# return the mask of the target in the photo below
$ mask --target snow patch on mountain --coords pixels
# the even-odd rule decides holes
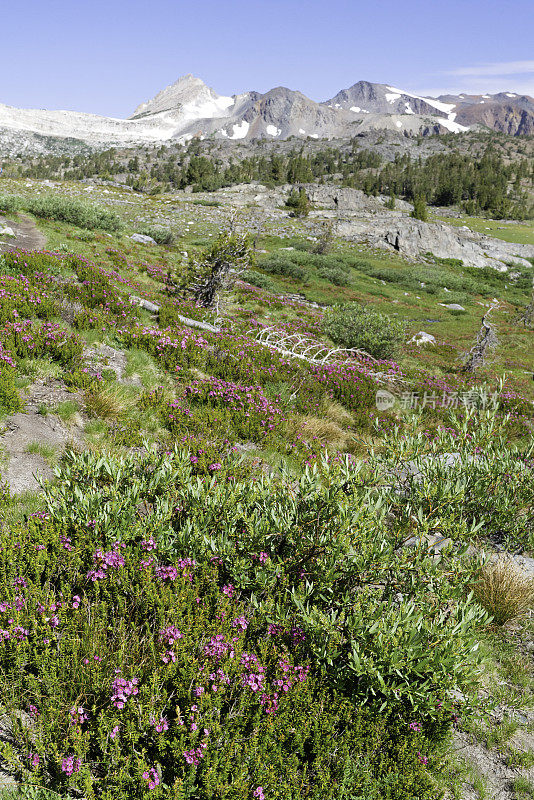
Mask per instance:
[[[386,100],[389,97],[394,97],[394,99],[398,99],[402,94],[422,101],[442,112],[447,114],[451,113],[455,106],[454,104],[447,104],[431,98],[424,97],[402,90],[389,86],[387,87],[392,94],[386,94]],[[388,102],[392,102],[389,99]]]
[[[440,118],[438,122],[450,131],[454,133],[458,133],[468,131],[469,128],[458,123],[453,120],[457,115],[453,113],[446,118]]]
[[[249,131],[250,125],[247,121],[243,120],[240,124],[234,124],[232,127],[232,133],[230,136],[223,128],[220,132],[223,136],[233,140],[242,139],[246,137]]]

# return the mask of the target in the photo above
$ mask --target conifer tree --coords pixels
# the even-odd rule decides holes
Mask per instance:
[[[413,209],[410,215],[413,218],[423,221],[427,221],[428,217],[426,203],[424,199],[420,194],[414,197],[413,205]]]
[[[301,186],[300,189],[293,188],[290,192],[285,204],[289,208],[291,209],[291,216],[300,217],[308,216],[310,205],[305,189]]]

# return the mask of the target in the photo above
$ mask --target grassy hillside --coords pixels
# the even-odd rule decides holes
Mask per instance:
[[[290,218],[275,209],[255,228],[256,208],[235,209],[210,195],[142,195],[114,188],[3,179],[0,194],[14,196],[47,239],[47,250],[5,252],[0,261],[0,410],[5,426],[3,445],[0,654],[0,758],[15,783],[5,797],[185,798],[199,800],[353,800],[486,797],[479,755],[492,762],[497,787],[509,799],[532,790],[532,585],[511,557],[534,551],[533,330],[517,321],[532,296],[530,269],[502,273],[429,257],[419,263],[335,239],[322,248],[320,220]],[[325,307],[356,302],[403,325],[404,334],[394,359],[340,353],[310,362],[310,352],[336,350]],[[230,221],[244,243],[246,270],[232,277],[215,313],[179,289],[224,246]],[[489,305],[499,345],[473,374],[463,371],[462,355],[471,348]],[[13,491],[13,470],[39,465],[51,478],[44,490]],[[264,342],[266,328],[303,346],[276,348]],[[21,449],[9,433],[25,423],[36,432]],[[166,245],[135,243],[132,233],[150,232]],[[499,549],[511,555],[502,565],[484,561]],[[435,337],[434,344],[409,342],[421,330]],[[524,223],[510,230],[528,242],[533,234]],[[12,203],[6,224],[17,224],[17,203]],[[457,756],[466,736],[467,762]]]

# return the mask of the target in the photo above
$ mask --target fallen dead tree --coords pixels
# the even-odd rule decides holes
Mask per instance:
[[[297,358],[313,365],[353,364],[357,361],[372,364],[379,364],[378,360],[365,351],[355,348],[331,348],[324,344],[302,334],[294,333],[290,334],[271,326],[258,331],[252,330],[247,332],[246,336],[253,336],[258,343],[264,346],[277,351],[290,358]],[[403,384],[402,379],[389,373],[383,372],[369,372],[368,374],[379,383],[390,383]]]

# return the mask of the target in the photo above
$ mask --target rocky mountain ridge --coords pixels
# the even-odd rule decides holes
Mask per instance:
[[[529,135],[534,133],[534,98],[509,92],[494,95],[425,97],[389,85],[360,81],[324,102],[315,102],[300,92],[283,87],[277,87],[265,93],[253,91],[231,96],[219,95],[196,76],[185,75],[149,100],[140,104],[128,119],[109,118],[80,112],[22,109],[0,104],[0,155],[34,151],[39,145],[64,148],[69,139],[71,149],[87,146],[98,148],[174,141],[184,143],[192,139],[281,140],[291,137],[335,140],[371,130],[392,130],[408,136],[463,132],[472,128],[487,128],[513,135]]]

